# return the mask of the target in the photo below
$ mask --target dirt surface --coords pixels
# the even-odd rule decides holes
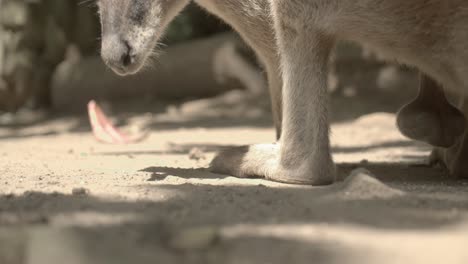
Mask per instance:
[[[134,145],[105,145],[97,143],[92,136],[85,116],[58,116],[33,126],[0,129],[0,263],[301,263],[468,263],[468,182],[449,179],[442,168],[427,166],[428,146],[404,139],[396,129],[394,112],[405,100],[388,101],[388,94],[379,97],[355,98],[338,97],[333,100],[332,144],[334,156],[339,168],[339,182],[331,186],[317,187],[286,185],[255,179],[242,179],[209,173],[206,168],[217,150],[236,145],[275,141],[268,112],[261,104],[233,106],[224,102],[213,104],[208,101],[192,102],[179,107],[156,102],[132,102],[112,105],[117,124],[125,128],[144,127],[152,130],[149,139]]]
[[[232,146],[275,141],[266,97],[257,98],[240,91],[233,91],[215,98],[187,102],[181,105],[154,101],[151,97],[123,103],[102,104],[118,126],[128,130],[148,129],[151,133],[145,141],[132,145],[106,145],[98,143],[93,137],[82,105],[82,116],[66,115],[19,114],[24,118],[0,116],[0,264],[32,263],[36,264],[63,263],[76,264],[123,263],[350,263],[468,263],[468,181],[450,179],[442,168],[429,166],[426,161],[431,147],[403,138],[395,127],[395,111],[414,95],[417,82],[413,72],[361,59],[359,51],[342,49],[338,54],[331,82],[332,92],[332,143],[334,158],[338,165],[339,175],[336,185],[321,187],[285,185],[257,179],[242,179],[210,173],[206,168],[217,151]],[[73,104],[91,95],[76,88],[76,93],[66,94],[66,104]],[[191,75],[184,75],[184,80],[192,80]],[[99,99],[100,90],[93,95]]]

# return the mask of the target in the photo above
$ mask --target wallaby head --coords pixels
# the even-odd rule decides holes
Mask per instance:
[[[179,13],[182,8],[190,2],[190,0],[98,0],[98,4],[101,21],[102,32],[101,55],[105,63],[120,75],[134,74],[141,69],[149,55],[153,53],[154,48],[166,27],[173,17]]]

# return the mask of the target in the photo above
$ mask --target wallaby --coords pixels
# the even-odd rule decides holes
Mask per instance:
[[[265,67],[267,73],[275,123],[279,140],[277,144],[256,145],[236,148],[220,153],[212,162],[213,171],[239,176],[258,176],[281,182],[318,185],[333,183],[336,170],[330,153],[327,85],[328,59],[336,41],[343,39],[363,44],[390,59],[419,68],[429,79],[454,92],[468,88],[468,47],[468,37],[466,33],[468,20],[468,2],[464,0],[396,0],[390,1],[368,0],[347,1],[343,0],[193,0],[198,4],[230,24],[256,52]],[[117,73],[123,75],[135,73],[141,68],[168,24],[191,0],[98,0],[102,27],[102,58]]]

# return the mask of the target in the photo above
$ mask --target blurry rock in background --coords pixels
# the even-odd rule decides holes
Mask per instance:
[[[155,64],[150,66],[133,76],[120,77],[105,66],[99,57],[80,58],[77,54],[76,49],[70,49],[66,60],[57,67],[52,83],[52,101],[55,109],[63,111],[72,111],[81,109],[90,99],[109,100],[122,100],[130,98],[141,98],[145,100],[179,100],[193,98],[211,97],[229,90],[242,88],[242,84],[228,72],[216,72],[215,62],[219,64],[219,49],[228,42],[234,45],[241,43],[237,36],[231,33],[225,33],[211,37],[187,42],[174,45],[165,49],[156,60]]]
[[[0,23],[1,27],[0,38],[2,52],[0,71],[1,86],[0,99],[0,109],[13,112],[25,106],[35,109],[40,108],[47,108],[51,106],[50,81],[55,68],[63,59],[68,45],[73,42],[84,56],[95,55],[97,50],[96,40],[99,30],[99,25],[95,14],[95,10],[85,5],[77,5],[81,1],[59,0],[25,1],[20,0],[3,0],[0,9]]]
[[[347,97],[362,96],[391,95],[399,97],[403,96],[407,97],[408,92],[413,94],[417,89],[417,77],[414,71],[397,64],[389,64],[383,59],[369,49],[360,47],[352,43],[346,42],[340,42],[337,46],[330,62],[331,70],[329,80],[329,89],[333,95]]]

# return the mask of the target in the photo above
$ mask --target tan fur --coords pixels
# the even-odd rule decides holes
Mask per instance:
[[[468,2],[464,0],[321,0],[194,0],[200,5],[232,25],[255,50],[265,66],[268,76],[277,130],[281,137],[278,144],[253,146],[236,149],[220,154],[213,162],[213,170],[240,176],[260,176],[277,181],[310,184],[327,184],[334,180],[334,167],[330,153],[327,85],[328,59],[336,40],[344,39],[361,43],[390,59],[416,67],[449,90],[467,89],[468,79]],[[124,27],[103,32],[103,44],[108,36],[114,36],[113,45],[120,39],[132,40],[124,35],[139,32],[138,42],[131,47],[154,45],[168,21],[189,0],[153,0],[151,10],[163,10],[152,21],[156,24],[142,32],[141,26],[129,27],[127,22]],[[105,60],[119,59],[118,48],[103,56]],[[135,63],[139,61],[140,53],[145,53],[137,48],[132,50],[135,54]],[[146,34],[140,33],[156,31],[153,38],[145,39]],[[129,67],[122,72],[132,72],[139,67]],[[99,0],[104,4],[117,0]],[[109,65],[118,69],[115,61]],[[132,0],[118,0],[127,3]]]

